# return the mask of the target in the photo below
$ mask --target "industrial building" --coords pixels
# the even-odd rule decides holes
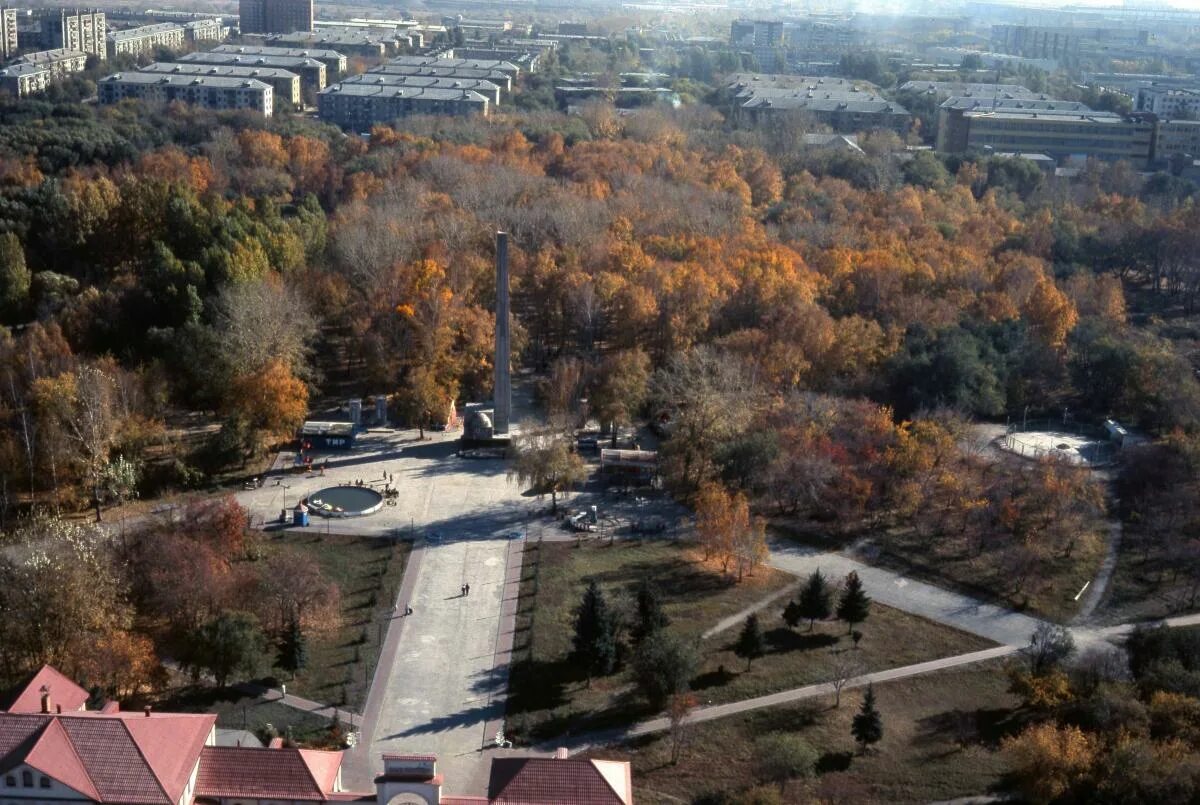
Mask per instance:
[[[274,102],[285,101],[298,108],[302,102],[302,91],[300,75],[281,68],[254,66],[222,65],[176,62],[160,62],[138,68],[138,72],[165,75],[206,76],[257,80],[272,86]]]
[[[975,151],[1042,153],[1057,159],[1082,156],[1109,161],[1126,160],[1138,167],[1146,167],[1153,153],[1155,125],[1151,118],[1125,117],[1107,112],[1002,108],[990,109],[963,109],[951,108],[939,122],[938,149],[943,152],[956,153]]]
[[[136,72],[124,72],[107,76],[98,83],[98,97],[101,104],[113,104],[125,99],[138,99],[151,102],[181,101],[208,109],[247,109],[269,116],[273,113],[273,92],[271,86],[259,80],[236,78],[176,75]]]
[[[377,124],[389,124],[401,118],[414,115],[486,116],[489,112],[489,100],[482,94],[471,90],[426,88],[343,82],[326,88],[318,96],[318,110],[320,119],[351,130],[364,132]]]
[[[314,59],[298,56],[246,55],[211,51],[185,54],[177,59],[177,63],[189,65],[210,65],[222,67],[239,67],[257,69],[278,69],[299,75],[302,95],[315,97],[316,93],[325,88],[328,74],[325,64]]]
[[[21,46],[35,46],[42,49],[63,49],[80,51],[96,56],[102,60],[107,59],[107,30],[105,14],[101,11],[82,11],[53,8],[35,10],[33,15],[34,27],[21,36]]]
[[[174,23],[158,23],[139,27],[109,32],[107,36],[109,58],[121,55],[133,56],[152,55],[159,47],[173,50],[183,49],[185,36],[183,27]]]
[[[229,53],[246,56],[263,56],[300,57],[314,59],[326,65],[326,77],[331,81],[343,74],[347,68],[347,59],[345,55],[332,50],[324,49],[234,45],[227,44],[218,46],[209,52],[216,53]]]
[[[314,8],[313,0],[239,0],[239,26],[241,34],[286,34],[298,31],[313,31]]]

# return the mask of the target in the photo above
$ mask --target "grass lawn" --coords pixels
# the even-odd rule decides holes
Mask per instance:
[[[231,689],[221,690],[212,687],[196,685],[173,689],[153,704],[157,710],[176,712],[200,712],[217,714],[217,727],[231,729],[245,729],[260,735],[270,726],[281,735],[303,745],[322,746],[328,741],[333,724],[329,719],[279,704],[267,698],[244,694]]]
[[[996,663],[891,682],[876,687],[877,705],[883,718],[884,738],[875,751],[859,757],[849,727],[860,703],[863,690],[844,691],[840,708],[834,709],[830,698],[764,709],[688,727],[685,749],[677,766],[670,764],[671,743],[667,735],[648,736],[630,745],[591,751],[593,757],[628,760],[633,764],[634,784],[641,804],[689,802],[703,792],[740,790],[763,783],[755,761],[755,742],[770,733],[789,732],[798,734],[822,754],[815,780],[789,782],[782,798],[784,802],[807,801],[813,794],[825,802],[862,803],[928,802],[984,793],[998,782],[1004,765],[996,750],[1001,737],[1021,727],[1018,698],[1007,692],[1007,681]]]
[[[1200,600],[1200,584],[1196,583],[1195,576],[1159,548],[1143,553],[1135,547],[1138,540],[1130,532],[1131,526],[1126,524],[1126,532],[1102,612],[1103,618],[1109,622],[1156,619],[1193,611]]]
[[[319,563],[326,576],[340,587],[342,615],[340,628],[328,634],[315,636],[308,641],[308,665],[288,682],[288,692],[320,702],[340,705],[356,712],[361,711],[380,650],[380,636],[386,633],[386,620],[391,614],[411,546],[409,542],[363,536],[327,535],[315,528],[306,531],[294,530],[275,532],[264,538],[264,551],[293,550],[308,554]]]
[[[951,588],[1018,610],[1037,614],[1058,622],[1068,622],[1078,611],[1082,603],[1073,599],[1086,582],[1093,580],[1102,562],[1105,550],[1103,539],[1098,537],[1090,546],[1076,548],[1070,557],[1054,556],[1037,562],[1018,589],[1014,582],[1016,575],[1000,549],[974,554],[968,550],[964,540],[945,535],[932,538],[922,537],[911,529],[894,529],[876,540],[882,550],[878,562],[935,584]]]
[[[643,578],[650,578],[658,590],[673,631],[686,638],[696,638],[723,619],[795,582],[792,577],[765,567],[739,585],[699,561],[688,548],[666,540],[626,541],[610,545],[600,542],[529,545],[524,562],[507,728],[517,740],[532,741],[630,723],[655,714],[635,693],[626,670],[588,683],[569,658],[575,610],[589,578],[598,580],[614,606],[631,612],[633,591]],[[759,614],[770,647],[749,671],[731,651],[739,626],[700,642],[701,666],[692,684],[701,700],[717,702],[741,699],[829,679],[832,647],[847,648],[850,644],[844,624],[819,624],[813,632],[787,630],[780,617],[782,598]],[[858,628],[865,634],[859,649],[852,653],[866,669],[880,669],[988,647],[989,642],[876,605],[866,623]]]

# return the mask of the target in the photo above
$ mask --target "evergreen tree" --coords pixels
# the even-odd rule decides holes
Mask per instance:
[[[863,586],[856,572],[851,571],[847,577],[837,609],[837,617],[848,623],[848,633],[852,632],[855,625],[866,620],[868,616],[871,600],[864,591]]]
[[[753,659],[760,657],[765,653],[766,646],[764,638],[759,625],[757,615],[751,614],[745,621],[734,650],[737,656],[747,659],[747,669],[751,666]]]
[[[787,603],[783,612],[783,619],[791,629],[795,629],[804,617],[802,606],[793,599]]]
[[[638,644],[654,633],[666,627],[671,622],[663,610],[657,594],[648,579],[644,579],[638,589],[636,595],[636,620],[632,632],[633,641]]]
[[[639,690],[655,708],[664,706],[673,695],[687,691],[691,680],[695,674],[699,660],[692,644],[667,631],[660,631],[652,634],[637,647],[632,663],[633,677]]]
[[[832,592],[822,573],[818,570],[811,574],[799,596],[799,607],[802,617],[809,619],[811,632],[816,619],[827,619],[832,613]]]
[[[277,648],[276,667],[287,672],[294,678],[295,674],[306,666],[308,661],[307,648],[307,641],[298,621],[293,617],[282,636]]]
[[[608,675],[615,669],[617,655],[616,618],[595,580],[589,583],[576,614],[575,633],[573,640],[574,656],[585,667],[590,685],[591,677]]]
[[[872,686],[868,686],[859,713],[854,716],[851,729],[852,735],[860,745],[862,753],[866,751],[868,747],[880,741],[883,736],[883,728],[881,716],[875,705],[875,697]]]

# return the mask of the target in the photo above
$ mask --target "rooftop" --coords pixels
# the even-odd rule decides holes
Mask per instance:
[[[86,58],[87,54],[81,51],[62,48],[40,51],[28,53],[21,56],[17,59],[17,63],[42,64],[51,63],[69,59]]]
[[[324,67],[323,63],[313,58],[296,56],[283,56],[267,54],[260,55],[254,54],[220,53],[210,51],[185,54],[177,58],[177,63],[214,64],[223,65],[308,68],[312,69]]]
[[[370,84],[396,86],[423,87],[441,89],[476,90],[486,92],[495,92],[501,89],[498,85],[484,79],[406,75],[369,72],[342,79],[341,84]]]
[[[6,699],[0,700],[0,710],[6,710],[13,713],[40,713],[43,693],[48,693],[51,708],[57,705],[67,711],[78,711],[83,709],[90,696],[89,692],[49,665],[44,665]]]
[[[108,40],[116,41],[120,41],[139,38],[172,31],[183,31],[182,26],[174,23],[159,23],[128,29],[108,31]]]
[[[346,56],[334,50],[314,48],[293,48],[262,46],[219,45],[208,53],[222,53],[248,55],[303,57],[318,59],[325,59],[344,60]]]
[[[349,95],[362,97],[371,96],[408,98],[421,98],[433,100],[460,101],[487,104],[487,98],[481,94],[471,90],[449,89],[344,82],[327,87],[318,94],[322,96]],[[306,428],[313,423],[304,423]]]
[[[125,72],[113,74],[102,79],[99,83],[144,84],[155,84],[167,86],[205,86],[223,89],[236,89],[240,88],[270,91],[270,86],[255,79],[236,77],[177,75],[141,72]]]
[[[198,63],[158,62],[136,69],[142,73],[196,75],[222,76],[244,78],[267,78],[298,79],[297,75],[283,68],[266,66],[234,65],[217,65]]]
[[[335,752],[281,748],[228,747],[205,746],[200,754],[200,770],[196,783],[196,796],[218,798],[246,798],[323,801],[334,791],[342,758],[342,752]]]

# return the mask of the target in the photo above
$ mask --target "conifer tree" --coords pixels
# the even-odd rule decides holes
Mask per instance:
[[[307,650],[307,640],[303,633],[298,620],[293,618],[284,632],[277,649],[276,667],[289,673],[293,678],[296,673],[306,667],[308,659]]]
[[[818,570],[811,574],[800,594],[798,602],[801,616],[810,620],[810,631],[812,631],[816,619],[824,620],[832,615],[832,592],[822,573]]]
[[[880,741],[883,736],[883,728],[881,716],[875,705],[875,697],[872,686],[868,686],[859,713],[854,716],[851,728],[852,735],[859,744],[862,752],[866,752],[868,747]]]
[[[632,632],[633,643],[639,643],[670,624],[670,620],[663,610],[662,605],[655,590],[648,579],[644,579],[638,589],[636,595],[636,620]]]
[[[752,614],[746,618],[735,648],[735,655],[747,659],[747,669],[749,669],[754,659],[762,656],[765,652],[765,641],[759,625],[757,615]]]
[[[871,600],[864,591],[862,583],[855,571],[848,574],[837,609],[837,617],[848,623],[848,633],[852,632],[856,625],[866,620],[869,614]]]
[[[576,614],[575,633],[573,640],[574,655],[586,670],[589,684],[593,676],[606,676],[615,669],[617,653],[617,627],[616,618],[598,584],[593,580],[588,585]]]

